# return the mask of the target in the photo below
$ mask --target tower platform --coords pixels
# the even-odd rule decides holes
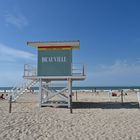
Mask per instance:
[[[86,76],[85,73],[85,69],[83,64],[73,64],[72,70],[72,74],[69,76],[37,76],[37,68],[31,65],[27,64],[25,64],[24,67],[24,73],[23,77],[24,79],[35,80],[40,80],[38,79],[47,80],[55,81],[59,81],[63,80],[62,81],[70,79],[73,80],[85,80]]]
[[[75,65],[75,64],[73,65],[72,70],[72,74],[69,76],[37,76],[37,69],[31,65],[25,64],[24,69],[24,73],[23,78],[29,80],[38,81],[39,83],[39,91],[40,99],[39,97],[40,103],[40,107],[45,106],[68,106],[70,109],[72,102],[72,82],[75,81],[85,80],[86,76],[84,73],[85,72],[84,67],[84,65],[80,64]],[[62,80],[65,84],[65,86],[60,86],[63,88],[58,91],[53,88],[57,86],[54,84],[50,84],[53,82],[55,83],[56,81],[58,82],[62,82]],[[55,98],[56,97],[58,98]]]

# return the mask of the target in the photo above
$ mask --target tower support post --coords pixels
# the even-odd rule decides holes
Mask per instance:
[[[72,113],[72,80],[70,79],[68,79],[68,108],[70,109],[70,113]]]
[[[42,79],[40,79],[39,82],[39,97],[40,103],[40,107],[42,107]]]

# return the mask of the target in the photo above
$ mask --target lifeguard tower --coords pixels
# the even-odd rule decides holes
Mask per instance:
[[[27,64],[25,64],[24,69],[24,74],[23,78],[27,80],[32,81],[29,85],[33,85],[33,84],[38,82],[39,84],[39,92],[40,106],[51,106],[55,104],[55,105],[66,106],[70,107],[71,106],[72,96],[72,82],[76,80],[84,80],[86,77],[84,71],[84,65],[82,64],[73,64],[72,61],[72,50],[75,49],[79,49],[80,47],[80,42],[78,41],[50,41],[46,42],[27,42],[27,46],[31,46],[36,48],[38,52],[38,61],[37,68],[33,68],[33,67]],[[62,83],[62,80],[65,84],[60,86],[59,82]],[[58,89],[55,87],[59,87]],[[54,83],[57,82],[57,84]]]

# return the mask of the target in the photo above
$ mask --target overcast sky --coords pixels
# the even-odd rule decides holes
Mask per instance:
[[[26,63],[35,64],[37,57],[37,51],[33,48],[27,46],[26,41],[42,41],[65,40],[80,40],[80,50],[73,50],[73,60],[76,64],[78,62],[85,64],[87,77],[85,81],[75,83],[76,85],[83,86],[127,86],[140,85],[140,0],[1,0],[0,7],[0,86],[11,86],[23,77],[23,65]]]

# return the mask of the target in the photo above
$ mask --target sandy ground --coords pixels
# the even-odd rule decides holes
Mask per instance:
[[[138,109],[137,98],[136,93],[128,93],[128,95],[124,97],[124,105],[120,104],[121,98],[119,97],[109,97],[107,93],[101,93],[97,94],[93,93],[79,93],[77,103],[75,102],[76,98],[77,97],[73,96],[74,104],[73,114],[70,114],[69,109],[65,108],[59,108],[47,107],[39,108],[38,101],[38,96],[35,94],[26,94],[20,97],[17,102],[12,104],[12,112],[10,115],[8,112],[9,106],[8,101],[0,100],[0,140],[140,140],[140,109]]]

